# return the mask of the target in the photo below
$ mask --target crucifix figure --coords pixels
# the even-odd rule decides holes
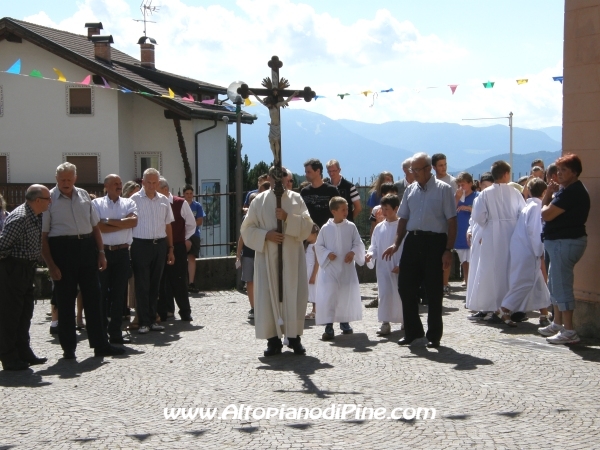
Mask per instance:
[[[306,102],[310,102],[317,95],[307,86],[301,91],[288,89],[290,85],[287,79],[279,77],[279,69],[284,65],[277,56],[273,56],[267,64],[271,69],[271,77],[264,78],[261,84],[264,88],[250,89],[247,84],[243,84],[237,90],[243,99],[247,99],[251,94],[262,104],[268,108],[270,118],[268,139],[274,158],[274,174],[275,186],[274,190],[277,200],[277,208],[281,208],[281,200],[284,190],[282,183],[282,163],[281,130],[280,110],[285,107],[293,97],[302,97]],[[279,281],[279,302],[283,301],[283,278],[282,247],[281,242],[278,247]],[[281,233],[283,229],[283,221],[277,219],[277,232]]]

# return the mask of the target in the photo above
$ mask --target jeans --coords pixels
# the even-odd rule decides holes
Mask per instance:
[[[558,307],[559,311],[570,311],[575,309],[575,299],[573,291],[574,277],[574,266],[580,260],[584,253],[587,245],[587,236],[574,239],[545,240],[544,245],[550,257],[550,263],[548,277],[548,286],[551,296],[552,303]]]

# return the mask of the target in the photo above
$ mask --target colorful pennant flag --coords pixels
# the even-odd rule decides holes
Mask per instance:
[[[382,90],[379,92],[385,93],[394,92],[393,88],[389,88],[389,89]]]
[[[209,100],[205,100],[201,101],[201,103],[208,104],[213,104],[214,106],[215,102],[215,99],[207,99]]]
[[[517,79],[516,81],[518,85],[526,84],[528,83],[528,79]]]
[[[325,97],[327,96],[317,95],[313,98],[315,98],[315,101],[320,98],[327,98]]]
[[[458,85],[447,85],[450,87],[452,94],[453,96],[456,90]]]
[[[184,101],[193,102],[195,101],[193,97],[189,92],[186,97],[182,97],[183,102]]]
[[[54,72],[56,73],[58,77],[58,81],[65,82],[67,81],[65,77],[62,72],[58,69],[57,68],[53,68]]]
[[[495,83],[496,82],[487,81],[489,82],[484,82],[483,84],[484,88],[488,89],[489,88],[493,88]]]
[[[87,75],[79,84],[85,85],[89,85],[91,80],[91,75]]]
[[[174,98],[175,96],[174,92],[169,88],[168,89],[168,95],[161,95],[161,97],[170,98]]]
[[[20,74],[21,66],[21,61],[19,58],[7,71],[7,73],[16,74]]]
[[[363,94],[366,98],[367,96],[367,95],[372,93],[372,91],[368,90],[364,91],[362,91],[361,94]]]
[[[249,106],[253,103],[252,102],[249,98],[245,98],[247,99],[244,99],[244,104],[245,106]]]
[[[552,77],[554,81],[559,81],[562,85],[563,81],[563,76],[554,76],[556,77]]]
[[[105,88],[109,88],[110,90],[110,86],[109,84],[104,77],[101,77],[102,80],[104,85],[103,87]]]
[[[120,90],[124,93],[132,93],[132,91],[124,87],[120,87]]]
[[[29,75],[30,77],[39,78],[43,78],[43,76],[39,70],[34,69],[34,70],[31,71]]]
[[[349,96],[350,94],[348,93],[344,93],[346,94],[337,94],[337,96],[338,96],[343,100],[345,96]]]

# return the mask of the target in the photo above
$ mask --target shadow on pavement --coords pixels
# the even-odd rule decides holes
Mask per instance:
[[[31,388],[48,386],[52,384],[52,383],[43,380],[42,376],[38,372],[34,372],[31,368],[24,371],[6,371],[4,370],[0,371],[0,386],[3,387],[32,387]],[[5,447],[0,446],[0,450]],[[5,448],[11,448],[10,446]]]
[[[369,352],[373,351],[372,348],[379,344],[381,341],[378,340],[374,341],[370,340],[366,333],[356,333],[349,335],[344,335],[340,333],[340,334],[336,336],[334,340],[330,342],[332,346],[344,348],[352,348],[354,352]]]
[[[76,360],[66,360],[62,358],[58,360],[55,364],[35,373],[41,376],[58,376],[62,379],[75,378],[84,373],[91,372],[106,364],[103,360],[103,358],[90,357],[80,362]]]
[[[444,346],[440,346],[437,351],[431,351],[424,347],[412,345],[408,347],[411,353],[418,357],[422,357],[431,361],[446,364],[455,364],[454,370],[473,370],[477,369],[477,366],[486,365],[492,365],[493,361],[487,359],[475,357],[471,355],[458,352],[449,347]]]

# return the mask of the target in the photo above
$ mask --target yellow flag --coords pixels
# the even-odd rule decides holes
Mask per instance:
[[[247,97],[244,101],[244,105],[246,106],[250,106],[252,105],[252,101],[248,98]]]
[[[362,94],[366,97],[367,95],[372,93],[372,91],[370,90],[365,90],[367,91],[362,91],[361,94]]]
[[[528,79],[517,79],[516,81],[518,85],[520,85],[528,83]]]
[[[59,78],[58,77],[58,81],[65,82],[67,81],[65,77],[59,69],[55,68],[53,68],[53,69]]]
[[[161,95],[161,97],[170,98],[174,98],[175,96],[174,92],[170,89],[172,88],[168,88],[168,91],[169,95]]]

